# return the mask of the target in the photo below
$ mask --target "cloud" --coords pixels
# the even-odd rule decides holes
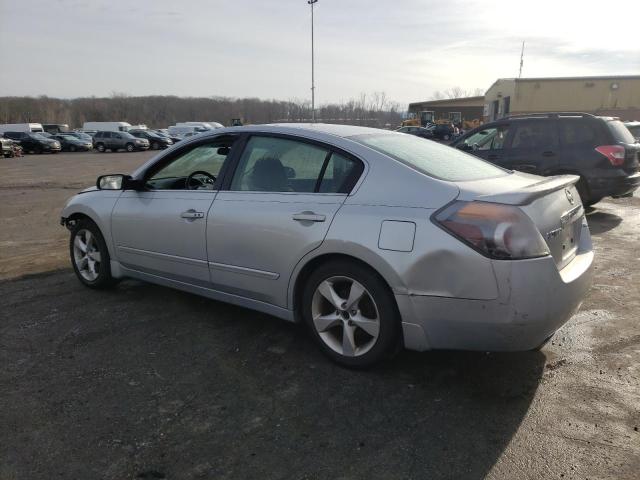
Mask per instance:
[[[310,96],[310,14],[308,4],[300,0],[243,1],[195,0],[182,4],[165,0],[137,0],[134,5],[124,0],[60,1],[59,6],[44,0],[25,0],[2,3],[3,27],[0,31],[0,61],[12,67],[0,70],[0,94],[61,96],[106,95],[115,90],[137,95],[151,94],[253,96],[268,98],[305,98]],[[433,92],[457,85],[467,89],[488,88],[496,78],[517,76],[522,40],[526,40],[524,76],[598,75],[632,73],[640,70],[640,57],[635,35],[637,19],[630,12],[637,9],[631,1],[612,1],[606,9],[593,2],[562,2],[555,0],[513,1],[506,4],[498,0],[408,1],[321,0],[315,5],[317,98],[320,103],[357,96],[361,92],[385,91],[388,97],[404,103],[429,98]]]

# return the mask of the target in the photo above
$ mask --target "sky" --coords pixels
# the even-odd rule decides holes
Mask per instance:
[[[62,97],[107,96],[112,94],[253,97],[283,99],[310,99],[311,71],[310,8],[306,0],[0,0],[0,96],[19,95]],[[640,0],[500,0],[367,0],[320,0],[314,6],[316,105],[358,97],[362,93],[385,92],[386,97],[402,104],[431,98],[435,91],[458,86],[468,90],[489,88],[495,79],[518,76],[521,45],[525,41],[523,77],[640,74],[640,43],[637,38]]]

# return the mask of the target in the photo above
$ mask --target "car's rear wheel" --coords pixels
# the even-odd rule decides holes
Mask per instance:
[[[92,288],[106,288],[115,284],[115,279],[112,277],[110,267],[110,257],[103,237],[99,229],[95,223],[88,219],[77,220],[71,230],[70,243],[70,251],[71,261],[75,272],[79,280],[85,285]]]
[[[310,275],[304,289],[301,308],[304,320],[322,351],[334,361],[348,367],[361,368],[370,366],[394,351],[397,344],[399,329],[398,314],[394,299],[386,284],[375,272],[354,262],[342,261],[334,261],[321,266]]]
[[[582,202],[585,207],[591,206],[599,202],[603,198],[601,197],[597,198],[590,195],[588,187],[585,179],[581,177],[579,181],[577,182],[576,187]]]
[[[125,148],[127,152],[133,152],[135,150],[135,146],[131,143],[127,143]]]
[[[96,145],[96,150],[101,153],[104,153],[106,150],[106,148],[104,144],[103,143],[99,143],[97,144]]]

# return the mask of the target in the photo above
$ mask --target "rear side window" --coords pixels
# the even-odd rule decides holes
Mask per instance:
[[[319,193],[347,193],[351,187],[357,180],[361,172],[360,168],[358,168],[360,164],[351,159],[336,153],[332,153],[322,177],[319,189]]]
[[[467,149],[484,150],[501,150],[503,147],[509,131],[509,125],[497,125],[499,126],[490,127],[483,129],[468,137],[463,142]]]
[[[555,121],[547,121],[543,120],[541,121],[514,122],[513,128],[515,129],[511,144],[511,148],[532,148],[541,149],[555,147],[558,145],[558,135]]]
[[[621,121],[617,120],[614,120],[606,122],[609,129],[613,135],[615,140],[619,142],[631,144],[635,143],[635,139],[629,130]]]
[[[579,119],[561,119],[560,122],[562,126],[562,141],[565,146],[572,147],[590,147],[599,144],[599,135],[597,126],[594,122],[586,121]]]
[[[359,172],[356,161],[333,153],[328,149],[308,143],[284,138],[253,136],[247,144],[239,161],[230,189],[237,191],[286,192],[312,193],[316,192],[329,193],[346,193],[353,183],[354,172]]]
[[[448,181],[465,181],[482,179],[508,175],[507,171],[478,158],[447,146],[411,135],[393,134],[366,134],[348,137],[352,140],[358,142],[432,177]]]

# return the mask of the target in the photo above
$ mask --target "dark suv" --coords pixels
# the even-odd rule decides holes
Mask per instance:
[[[589,114],[572,112],[519,115],[512,116],[480,126],[457,139],[451,146],[463,150],[506,168],[545,176],[563,174],[574,174],[580,176],[577,187],[584,205],[593,205],[606,196],[619,197],[630,196],[640,185],[639,159],[640,155],[640,146],[621,121],[610,117],[597,117]]]
[[[18,142],[25,152],[43,153],[44,152],[57,153],[61,151],[61,143],[54,139],[51,139],[38,132],[5,132],[4,137]]]
[[[93,138],[93,143],[97,151],[102,152],[109,150],[115,152],[121,149],[131,152],[138,150],[148,150],[150,145],[148,140],[134,137],[134,136],[126,132],[98,131]]]

